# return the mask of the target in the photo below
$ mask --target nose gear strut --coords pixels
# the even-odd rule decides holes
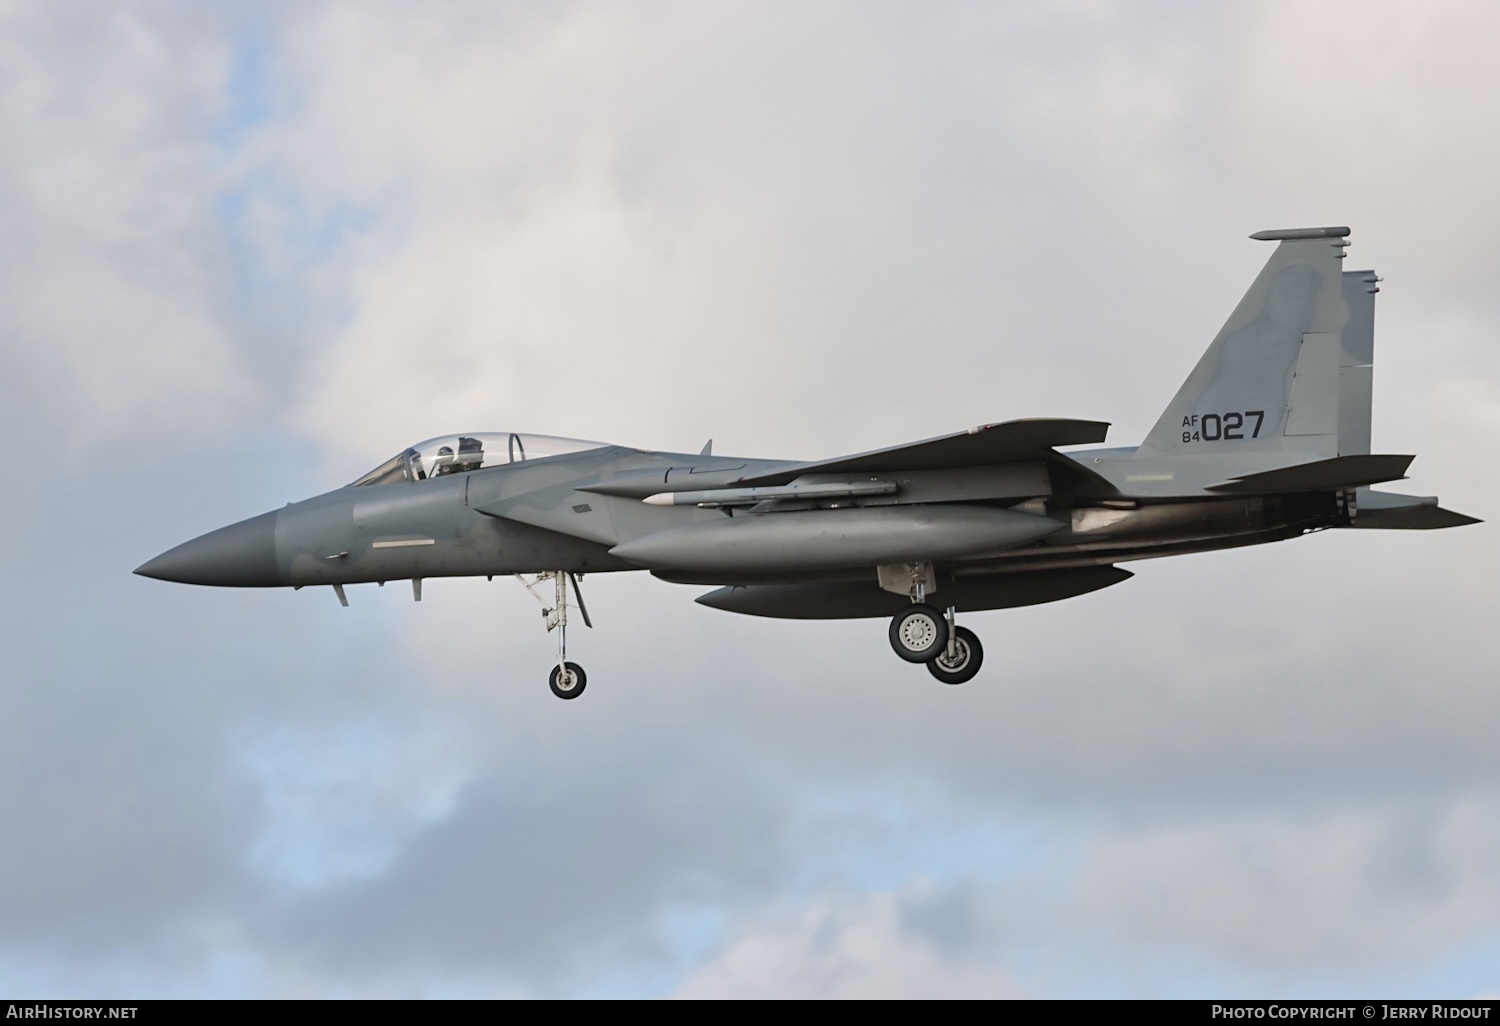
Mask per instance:
[[[570,700],[582,694],[586,686],[586,675],[580,665],[567,661],[567,629],[569,614],[568,593],[570,584],[585,626],[593,628],[579,585],[579,575],[564,571],[550,571],[539,574],[531,581],[519,573],[515,575],[526,589],[542,606],[542,612],[548,633],[557,628],[559,645],[557,665],[552,669],[549,679],[549,687],[559,699]],[[550,608],[534,587],[549,580],[555,585],[553,603]]]

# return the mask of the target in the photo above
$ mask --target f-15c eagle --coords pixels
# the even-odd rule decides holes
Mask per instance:
[[[560,640],[549,687],[561,699],[575,699],[586,687],[585,673],[565,652],[570,600],[589,623],[578,581],[585,573],[644,570],[670,582],[717,586],[696,601],[732,612],[787,618],[890,617],[889,640],[897,655],[952,685],[972,680],[984,658],[978,637],[955,622],[958,613],[1050,602],[1112,586],[1133,576],[1118,563],[1276,541],[1328,528],[1433,529],[1477,523],[1426,498],[1373,490],[1370,485],[1402,479],[1413,456],[1370,453],[1375,273],[1342,270],[1348,227],[1262,231],[1250,237],[1279,245],[1143,443],[1128,448],[1058,449],[1104,442],[1107,423],[1035,418],[996,423],[905,445],[812,462],[727,457],[646,451],[621,445],[506,432],[453,435],[415,444],[347,486],[205,534],[147,561],[136,574],[181,583],[241,587],[330,585],[346,606],[346,584],[410,579],[417,600],[425,577],[516,574],[528,588],[551,583],[543,615]]]

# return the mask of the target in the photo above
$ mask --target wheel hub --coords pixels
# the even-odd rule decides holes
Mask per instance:
[[[935,642],[937,635],[937,626],[929,617],[922,615],[908,617],[899,627],[899,636],[903,645],[913,652],[920,652],[931,646]]]
[[[955,639],[952,643],[954,647],[954,657],[950,660],[946,651],[936,657],[935,662],[942,668],[951,672],[962,670],[968,663],[971,655],[968,645],[961,639]]]

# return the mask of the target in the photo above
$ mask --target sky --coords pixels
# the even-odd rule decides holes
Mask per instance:
[[[782,622],[697,607],[693,590],[639,574],[591,575],[585,585],[595,627],[569,639],[591,682],[582,701],[559,703],[544,686],[554,641],[515,581],[430,580],[418,605],[405,587],[284,590],[200,589],[133,577],[134,566],[194,535],[346,483],[415,440],[462,430],[536,431],[673,451],[816,459],[1028,415],[1109,420],[1113,445],[1141,440],[1271,251],[1250,232],[1301,225],[1351,225],[1350,267],[1378,270],[1374,449],[1418,455],[1403,489],[1489,521],[1500,515],[1500,251],[1499,9],[1456,2],[1024,3],[221,2],[0,0],[0,425],[15,440],[0,496],[9,553],[0,576],[0,992],[23,997],[1468,996],[1500,994],[1500,547],[1491,523],[1444,532],[1331,532],[1270,546],[1136,564],[1126,584],[1058,604],[969,615],[987,650],[980,677],[951,689],[890,655],[883,621]]]

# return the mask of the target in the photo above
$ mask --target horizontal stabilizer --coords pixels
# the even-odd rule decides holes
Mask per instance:
[[[1414,455],[1374,455],[1362,454],[1336,457],[1248,475],[1206,487],[1207,491],[1241,494],[1270,494],[1304,492],[1334,491],[1403,478]]]
[[[815,462],[795,464],[737,482],[746,485],[768,485],[785,484],[800,476],[811,473],[869,473],[969,467],[1057,456],[1050,451],[1056,446],[1092,444],[1105,441],[1109,425],[1105,422],[1038,418],[984,425],[962,432],[859,454]]]
[[[1483,522],[1478,519],[1438,506],[1432,505],[1397,511],[1384,511],[1373,515],[1359,514],[1354,524],[1356,528],[1371,529],[1430,530],[1464,526]]]
[[[1353,526],[1366,529],[1417,530],[1430,530],[1464,526],[1483,521],[1440,507],[1436,496],[1414,496],[1360,489],[1357,499],[1357,513]]]

